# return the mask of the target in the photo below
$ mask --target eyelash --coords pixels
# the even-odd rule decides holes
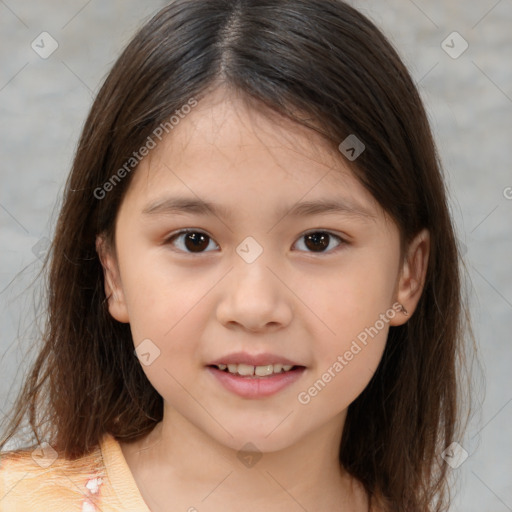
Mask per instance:
[[[327,230],[317,229],[315,230],[311,230],[302,234],[299,238],[299,240],[308,235],[315,234],[326,234],[337,239],[339,241],[339,245],[333,249],[325,251],[313,252],[315,251],[301,251],[314,255],[331,254],[340,250],[343,246],[349,243],[339,235]],[[190,228],[181,230],[172,234],[165,240],[165,244],[172,244],[173,240],[183,235],[192,233],[205,235],[210,241],[214,240],[204,231],[197,229]],[[197,255],[213,251],[202,251],[195,253],[178,249],[178,251],[186,254]]]

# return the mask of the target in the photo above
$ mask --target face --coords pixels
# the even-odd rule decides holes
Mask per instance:
[[[129,322],[143,370],[165,403],[164,421],[174,418],[236,450],[249,441],[262,451],[282,449],[325,429],[341,433],[347,407],[365,388],[380,362],[389,328],[408,320],[396,302],[401,302],[411,315],[418,298],[425,264],[426,236],[419,237],[402,261],[398,229],[354,176],[341,154],[331,150],[321,138],[305,128],[258,113],[219,90],[200,102],[138,167],[116,218],[115,250],[107,248],[99,236],[97,245],[105,270],[105,284],[111,315],[120,322]]]

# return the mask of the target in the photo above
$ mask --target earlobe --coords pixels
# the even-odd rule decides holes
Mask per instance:
[[[401,309],[389,324],[396,326],[406,323],[413,313],[418,303],[422,293],[425,281],[427,271],[430,248],[430,235],[428,230],[424,229],[419,232],[408,246],[404,259],[396,291],[396,300],[401,305]]]
[[[129,318],[121,283],[118,266],[110,248],[102,235],[98,235],[96,239],[96,250],[103,268],[104,282],[104,289],[108,304],[108,308],[110,313],[113,318],[120,322],[125,323],[129,323]]]

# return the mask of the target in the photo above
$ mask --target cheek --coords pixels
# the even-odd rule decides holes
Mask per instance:
[[[154,336],[159,339],[171,334],[174,328],[200,300],[201,296],[206,292],[208,283],[203,280],[194,279],[190,272],[172,264],[165,254],[165,248],[159,247],[146,247],[142,241],[138,246],[130,250],[126,248],[125,257],[120,263],[120,270],[123,277],[123,291],[132,328],[137,334],[134,338],[135,343],[141,337]]]
[[[391,258],[387,259],[385,254],[379,259],[373,254],[369,257],[363,256],[346,267],[345,272],[340,271],[336,278],[324,282],[324,286],[315,293],[312,309],[321,320],[314,320],[314,337],[317,341],[314,349],[315,364],[308,382],[309,388],[303,390],[306,394],[302,403],[310,401],[313,408],[328,403],[331,410],[343,410],[364,390],[377,368],[385,348],[389,329],[389,323],[396,313],[392,307],[395,278],[389,267]]]
[[[352,287],[345,282],[346,286],[339,288],[333,293],[333,297],[320,299],[315,302],[315,311],[319,311],[317,316],[324,322],[318,321],[318,334],[322,326],[322,338],[326,337],[336,344],[355,337],[366,327],[370,326],[378,319],[380,314],[385,312],[390,305],[389,300],[389,294],[372,292],[366,288],[356,285]]]
[[[132,259],[125,260],[124,275],[124,293],[130,320],[130,327],[134,344],[138,351],[150,352],[151,365],[141,365],[155,389],[173,387],[172,374],[180,383],[194,365],[199,364],[197,356],[201,334],[200,329],[205,321],[204,298],[212,284],[208,279],[191,279],[191,274],[164,264],[165,258],[153,258],[151,264],[142,264],[143,259],[134,254]]]
[[[371,254],[369,257],[363,254],[357,261],[350,262],[335,272],[332,272],[330,277],[317,286],[312,282],[309,288],[312,310],[320,321],[316,322],[323,328],[323,337],[326,335],[331,338],[333,344],[338,348],[349,340],[354,338],[366,328],[372,326],[380,316],[392,307],[396,276],[389,264],[383,258],[379,260]]]
[[[138,348],[142,368],[151,384],[164,399],[174,404],[177,408],[186,407],[190,400],[184,389],[190,389],[190,376],[197,373],[198,367],[202,362],[199,358],[202,333],[207,317],[204,296],[212,285],[203,279],[200,283],[191,280],[189,274],[184,280],[175,271],[172,276],[166,277],[153,266],[151,271],[139,276],[128,299],[130,314],[130,326],[135,347],[146,345],[149,350],[144,350],[152,355],[150,364],[145,365],[140,355],[142,350]]]
[[[373,376],[379,364],[386,345],[388,331],[388,327],[385,321],[382,329],[378,329],[381,325],[375,322],[368,327],[364,328],[354,337],[341,333],[329,343],[326,339],[318,348],[316,363],[311,370],[310,377],[297,397],[298,403],[308,407],[310,422],[318,422],[325,421],[330,417],[343,411],[363,392]]]

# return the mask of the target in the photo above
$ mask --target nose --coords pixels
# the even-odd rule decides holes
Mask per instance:
[[[233,329],[238,328],[253,332],[262,332],[275,331],[283,328],[291,322],[293,315],[293,309],[292,305],[293,293],[286,287],[286,281],[275,268],[270,267],[262,256],[255,261],[248,263],[240,259],[223,281],[220,298],[216,312],[218,321],[228,328]]]

